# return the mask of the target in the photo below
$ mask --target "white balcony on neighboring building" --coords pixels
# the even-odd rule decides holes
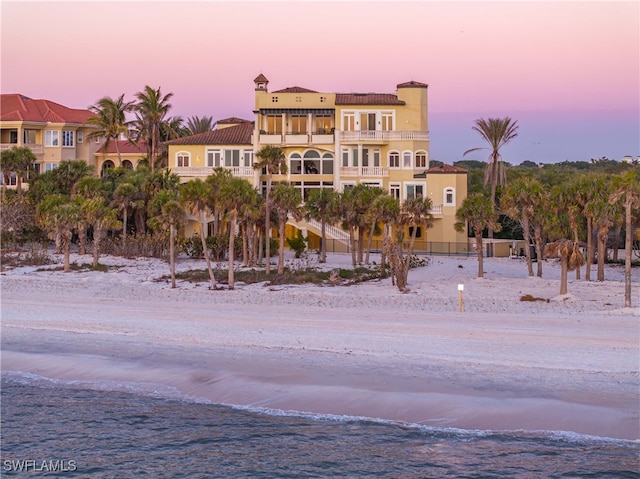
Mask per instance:
[[[363,130],[361,131],[344,131],[340,132],[340,138],[342,142],[374,142],[385,143],[391,141],[402,141],[406,140],[423,141],[429,141],[429,135],[428,131],[393,131],[371,130]]]
[[[34,154],[39,154],[43,153],[43,145],[35,144],[26,144],[8,143],[0,144],[0,151],[4,151],[16,147],[26,147],[30,149]]]
[[[206,177],[214,173],[215,167],[172,167],[172,172],[181,177]],[[241,166],[236,166],[232,167],[222,167],[223,169],[231,171],[233,177],[253,177],[255,171],[253,167]]]

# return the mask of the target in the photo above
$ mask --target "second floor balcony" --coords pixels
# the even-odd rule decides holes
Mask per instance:
[[[360,142],[387,143],[391,141],[405,141],[409,140],[414,141],[429,141],[429,135],[428,131],[407,131],[399,130],[395,131],[373,130],[361,130],[359,131],[344,131],[340,132],[340,138],[341,142],[346,143],[352,142],[356,143]]]
[[[315,145],[330,145],[334,143],[334,134],[326,132],[304,133],[287,133],[283,134],[279,133],[272,133],[261,131],[260,134],[260,143],[268,145],[302,146]]]
[[[26,147],[30,149],[34,154],[42,154],[44,150],[43,149],[43,145],[39,144],[28,144],[8,143],[2,143],[0,146],[0,151],[4,151],[16,147]]]
[[[181,177],[185,177],[204,178],[214,173],[215,167],[186,167],[172,167],[170,171]],[[255,172],[254,168],[250,166],[233,166],[231,167],[222,167],[223,169],[231,171],[232,176],[236,177],[251,178],[254,176]]]

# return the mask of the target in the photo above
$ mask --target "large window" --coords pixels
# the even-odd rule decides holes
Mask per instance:
[[[62,146],[65,147],[74,147],[75,145],[75,132],[73,131],[63,130],[62,133]]]
[[[291,116],[291,134],[303,134],[307,133],[307,114],[295,114]]]
[[[389,154],[388,163],[390,168],[399,168],[400,166],[400,157],[399,152],[395,151],[391,151],[393,152],[389,152]]]
[[[282,126],[282,115],[273,114],[273,115],[269,114],[271,115],[267,115],[267,134],[282,134],[283,129]]]
[[[401,198],[401,187],[399,183],[390,183],[389,185],[389,189],[390,195],[394,198],[399,201]]]
[[[418,168],[426,168],[427,166],[427,157],[426,152],[422,151],[418,151],[416,154],[415,167]]]
[[[362,153],[362,166],[367,167],[371,166],[376,167],[380,167],[380,150],[378,149],[371,150],[367,148],[363,148]]]
[[[319,114],[315,116],[315,129],[316,133],[321,134],[326,134],[331,133],[332,116],[327,114]]]
[[[45,130],[45,146],[50,147],[56,147],[60,145],[59,140],[59,131],[51,130]]]
[[[209,149],[211,150],[207,150],[207,166],[210,167],[220,167],[221,165],[221,151],[217,149],[213,150]]]
[[[249,150],[248,149],[244,150],[244,166],[248,167],[252,167],[253,165],[253,150]]]
[[[406,191],[406,199],[410,199],[418,197],[424,197],[424,192],[425,188],[423,183],[405,183]]]
[[[376,114],[371,112],[362,112],[360,115],[360,130],[376,130]]]
[[[190,159],[190,153],[186,152],[178,152],[176,156],[176,166],[179,167],[189,167]]]
[[[394,129],[393,126],[393,112],[382,112],[381,117],[381,129],[384,131],[391,131]]]
[[[344,113],[343,116],[343,130],[346,131],[354,131],[356,130],[355,125],[355,115],[354,111],[349,113]]]
[[[26,145],[32,145],[36,144],[36,135],[37,131],[35,130],[26,129],[24,130],[23,131],[23,143]]]
[[[412,152],[408,151],[404,151],[406,152],[403,152],[403,168],[407,169],[411,169],[412,159]]]

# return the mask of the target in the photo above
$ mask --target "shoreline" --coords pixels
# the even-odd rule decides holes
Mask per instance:
[[[2,371],[22,371],[59,380],[108,381],[153,384],[174,388],[186,397],[229,405],[388,420],[432,426],[476,430],[566,431],[593,436],[637,440],[640,436],[637,310],[602,309],[611,298],[609,289],[602,300],[593,295],[580,303],[577,295],[570,303],[522,305],[522,312],[451,311],[449,298],[433,298],[426,309],[424,294],[401,295],[385,284],[368,284],[341,288],[245,288],[234,291],[172,290],[149,280],[153,272],[139,278],[124,270],[112,275],[101,273],[31,273],[2,275]],[[470,297],[496,290],[497,298],[487,297],[486,304],[498,310],[512,300],[499,290],[517,283],[513,278],[471,282]],[[410,276],[414,289],[425,292],[443,282],[427,268]],[[517,279],[531,291],[547,287],[545,280]],[[379,298],[376,304],[367,304],[367,298]],[[460,259],[442,265],[447,270]],[[594,285],[583,285],[590,293]]]

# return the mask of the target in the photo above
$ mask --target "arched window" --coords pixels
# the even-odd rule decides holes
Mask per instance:
[[[176,154],[176,166],[179,167],[189,167],[190,165],[190,152],[181,151],[177,153]]]
[[[388,155],[388,162],[389,168],[399,168],[400,166],[400,156],[399,152],[395,151],[391,151]]]
[[[112,160],[106,160],[102,165],[101,171],[101,175],[103,175],[107,170],[112,169],[116,166],[115,165]]]
[[[305,174],[320,174],[320,153],[314,150],[310,150],[304,153],[304,161],[303,166]]]
[[[417,151],[415,157],[415,167],[418,168],[427,168],[427,155],[425,151]]]
[[[302,174],[302,162],[300,153],[292,153],[289,158],[289,171],[293,174]]]
[[[455,189],[451,187],[448,187],[444,189],[443,197],[444,199],[444,205],[447,206],[454,206],[455,204]]]
[[[133,165],[131,161],[127,159],[126,159],[122,161],[122,167],[129,170],[133,169]]]
[[[334,158],[332,154],[330,153],[324,153],[322,156],[322,164],[321,173],[324,174],[333,174],[334,170],[333,168],[334,162]]]
[[[411,151],[404,151],[403,154],[403,162],[402,167],[406,169],[410,169],[412,166],[412,156],[413,156]]]

